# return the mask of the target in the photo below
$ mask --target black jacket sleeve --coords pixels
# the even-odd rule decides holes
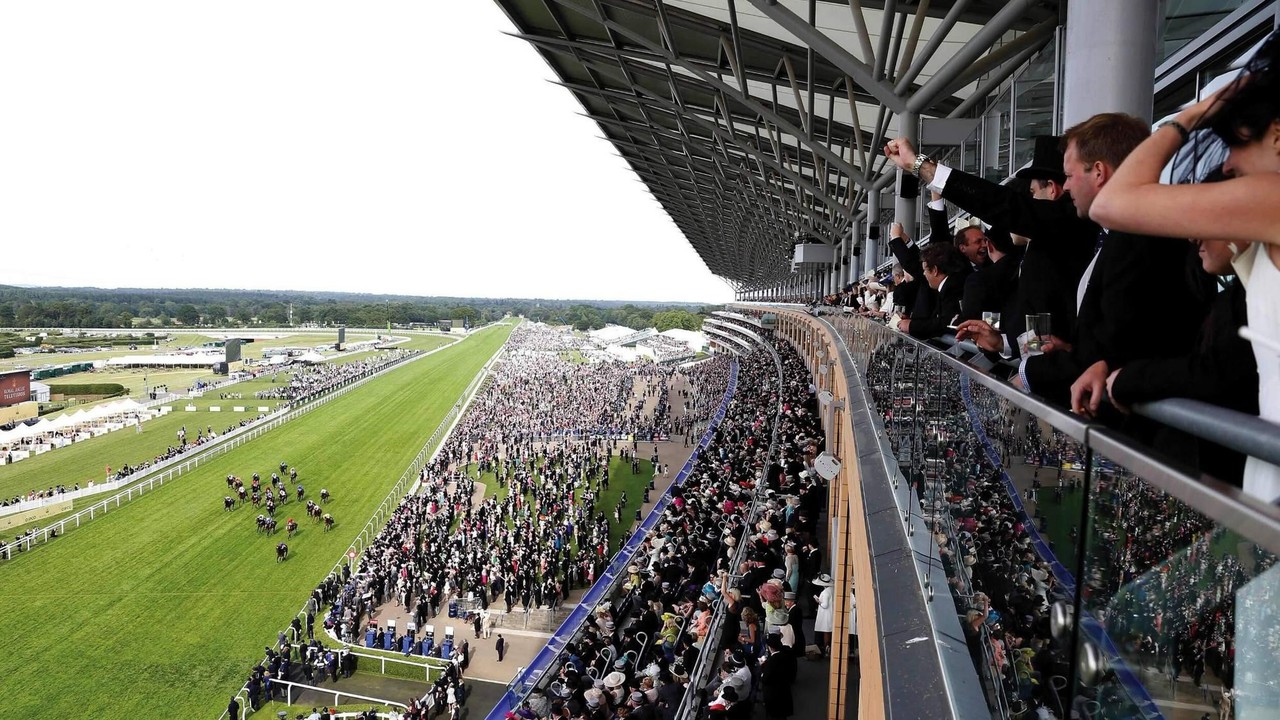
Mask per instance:
[[[1078,216],[1071,200],[1046,201],[1035,199],[1029,195],[960,171],[952,169],[942,194],[945,200],[993,225],[998,225],[1013,233],[1030,237],[1034,241],[1054,242],[1064,240],[1076,240],[1096,236],[1099,226]]]
[[[1202,327],[1197,348],[1194,352],[1176,357],[1135,360],[1125,365],[1112,385],[1113,398],[1124,404],[1174,397],[1190,398],[1252,414],[1258,413],[1258,377],[1255,356],[1249,342],[1239,337],[1238,329],[1247,323],[1245,290],[1237,281],[1215,297],[1208,317]]]
[[[952,232],[946,211],[928,208],[928,218],[930,230],[930,243],[939,242],[950,242],[952,239]]]
[[[920,252],[918,247],[914,245],[909,246],[900,238],[891,238],[888,246],[890,251],[907,274],[911,275],[913,279],[923,282],[923,273],[920,258]]]

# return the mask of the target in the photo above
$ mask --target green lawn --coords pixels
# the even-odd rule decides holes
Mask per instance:
[[[228,386],[220,392],[235,392],[244,395],[243,399],[220,399],[216,390],[201,398],[175,401],[171,413],[144,423],[142,434],[128,428],[52,451],[11,465],[0,466],[0,498],[9,498],[36,489],[42,489],[62,484],[70,489],[77,482],[83,486],[90,480],[97,482],[104,478],[106,465],[116,470],[124,463],[135,464],[154,457],[175,441],[178,429],[186,425],[191,436],[200,428],[211,426],[219,433],[242,418],[257,416],[259,405],[275,409],[281,401],[255,399],[254,392],[289,382],[291,371],[281,371],[273,383],[270,375]],[[417,338],[401,347],[429,350],[448,343],[445,338]],[[353,362],[368,356],[362,353],[336,362]],[[197,412],[185,412],[187,404],[198,406]],[[246,408],[241,414],[232,411],[237,405]],[[100,500],[100,496],[82,503],[86,506]],[[207,410],[212,406],[220,407],[218,414]],[[50,522],[46,519],[37,524],[42,526]]]
[[[47,384],[58,385],[84,383],[119,383],[130,389],[131,394],[136,396],[142,392],[145,380],[148,386],[166,385],[173,391],[183,391],[198,380],[213,381],[220,379],[208,369],[161,369],[105,368],[89,372],[72,374],[43,381]],[[306,333],[284,338],[261,340],[242,346],[244,359],[260,360],[265,349],[276,347],[311,347],[336,341],[336,334]],[[26,361],[32,369],[46,363],[61,364],[153,352],[149,346],[135,351],[123,350],[107,352],[52,356],[34,356],[42,359],[38,362]],[[433,349],[449,343],[451,338],[440,337],[410,336],[412,341],[396,346],[404,348]],[[173,341],[159,346],[158,351],[164,352],[213,340],[204,336],[180,336]],[[347,344],[374,339],[374,335],[349,335]],[[350,362],[367,357],[367,353],[358,353],[351,356],[339,358],[335,362]]]
[[[247,398],[243,400],[219,400],[215,392],[211,397],[197,398],[189,401],[202,410],[190,413],[183,411],[188,401],[173,402],[174,411],[143,423],[143,433],[127,428],[51,451],[10,465],[0,466],[0,497],[8,497],[61,484],[69,488],[78,482],[83,488],[90,479],[97,483],[104,479],[106,465],[118,470],[124,463],[135,464],[153,458],[176,442],[178,429],[185,425],[192,439],[198,428],[212,426],[219,435],[230,425],[245,417],[256,417],[258,405],[276,408],[280,400],[259,401],[252,397],[254,392],[272,387],[271,376],[229,386],[226,391],[242,392]],[[289,373],[280,373],[277,384],[288,382]],[[212,413],[206,409],[214,405],[222,407],[222,412]],[[245,406],[245,413],[231,412],[234,406]],[[90,504],[103,498],[97,496]]]
[[[16,717],[174,718],[216,717],[275,635],[299,609],[314,585],[328,572],[472,378],[508,336],[512,326],[502,326],[395,371],[204,466],[197,471],[28,555],[0,565],[0,600],[16,634],[21,623],[54,627],[54,637],[15,642],[0,658],[0,674],[6,686],[5,715]],[[274,562],[273,540],[255,534],[251,507],[225,514],[221,507],[227,473],[268,472],[282,461],[294,464],[311,495],[326,486],[334,496],[327,509],[337,518],[337,530],[327,533],[304,521],[301,533],[290,541],[291,557],[284,565]],[[283,515],[295,514],[292,502]]]
[[[630,536],[630,529],[634,523],[635,509],[641,506],[644,491],[653,475],[652,463],[648,460],[640,460],[640,473],[632,475],[630,463],[615,455],[610,460],[610,487],[602,491],[596,505],[597,510],[605,513],[610,521],[610,553],[615,552],[623,541]],[[477,481],[485,485],[485,497],[497,496],[502,499],[510,495],[510,488],[499,488],[494,472],[479,474]],[[628,499],[621,524],[614,522],[612,512],[623,491],[627,491]],[[575,500],[580,498],[583,493],[581,489],[574,492]],[[656,492],[651,494],[651,500],[656,498]],[[641,442],[641,455],[645,451]],[[532,500],[532,494],[527,494],[528,499]],[[508,525],[514,521],[509,517]]]

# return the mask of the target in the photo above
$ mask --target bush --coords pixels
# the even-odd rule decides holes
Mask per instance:
[[[50,385],[50,394],[59,394],[65,396],[95,396],[112,397],[127,393],[127,389],[119,383],[86,383],[84,384],[72,384]]]

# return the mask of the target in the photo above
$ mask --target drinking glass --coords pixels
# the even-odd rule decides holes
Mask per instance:
[[[982,320],[998,331],[1000,328],[1001,313],[997,312],[984,311],[982,314]]]
[[[1047,313],[1026,315],[1026,327],[1028,334],[1027,347],[1030,352],[1041,352],[1044,343],[1048,341],[1052,331],[1051,324],[1051,315]]]

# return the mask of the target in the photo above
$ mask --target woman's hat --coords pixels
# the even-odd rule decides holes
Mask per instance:
[[[832,577],[827,573],[823,573],[811,582],[815,585],[822,587],[830,587],[833,583]]]
[[[604,685],[609,688],[614,688],[621,687],[625,682],[625,677],[622,672],[615,671],[608,674],[604,679]]]

